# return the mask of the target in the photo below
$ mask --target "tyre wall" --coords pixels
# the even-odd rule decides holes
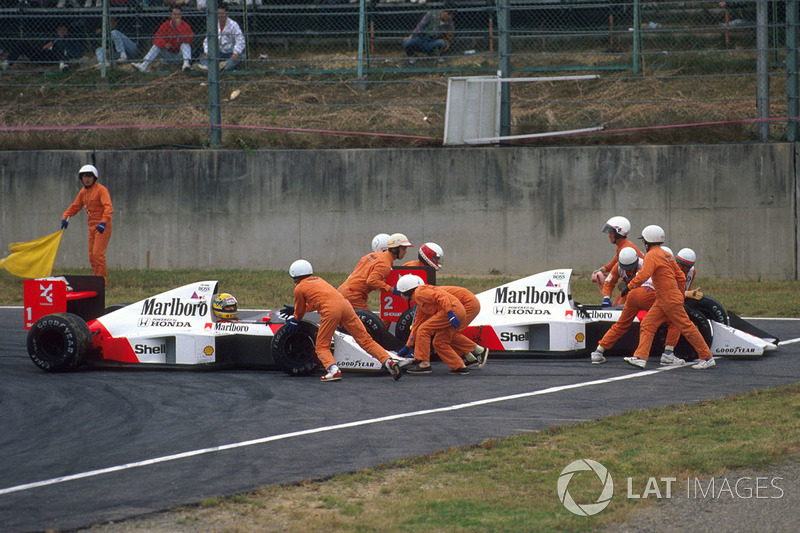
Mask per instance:
[[[607,262],[614,250],[600,230],[608,217],[621,213],[631,220],[636,237],[644,225],[655,223],[664,227],[673,251],[689,245],[697,251],[702,276],[798,279],[797,186],[794,143],[776,144],[519,148],[479,148],[229,151],[111,151],[94,153],[102,182],[109,187],[115,209],[112,238],[107,257],[110,267],[285,269],[297,257],[309,259],[319,271],[348,271],[368,249],[375,233],[402,231],[417,245],[432,240],[444,246],[447,271],[480,274],[492,272],[517,275],[570,266],[583,274]],[[91,160],[91,151],[0,152],[0,255],[6,255],[8,243],[29,240],[58,230],[61,215],[78,192],[77,168]],[[57,267],[87,266],[85,213],[74,216],[64,236],[56,262]]]

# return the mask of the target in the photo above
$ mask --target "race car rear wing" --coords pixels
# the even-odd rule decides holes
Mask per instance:
[[[49,314],[68,312],[78,315],[87,322],[103,315],[105,310],[105,283],[102,276],[68,275],[64,276],[24,280],[24,327],[28,331],[38,319]]]

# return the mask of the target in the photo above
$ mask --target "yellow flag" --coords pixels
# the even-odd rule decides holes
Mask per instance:
[[[17,276],[28,278],[38,278],[50,276],[54,263],[56,254],[63,234],[63,229],[55,233],[30,241],[10,244],[9,248],[12,253],[8,256],[0,260],[0,267]]]

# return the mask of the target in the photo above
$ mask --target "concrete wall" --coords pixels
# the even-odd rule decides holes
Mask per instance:
[[[417,245],[434,240],[445,249],[445,267],[449,272],[525,274],[566,266],[585,273],[609,261],[614,250],[600,230],[607,218],[620,213],[631,220],[635,237],[647,223],[664,226],[673,251],[689,245],[698,253],[701,276],[798,279],[797,194],[794,144],[777,144],[520,148],[388,149],[242,152],[236,151],[108,151],[95,154],[102,181],[109,187],[115,208],[108,262],[110,267],[137,268],[150,268],[217,268],[284,269],[298,256],[310,260],[319,271],[348,271],[368,249],[375,233],[402,231]],[[80,189],[76,170],[91,159],[87,151],[0,152],[0,255],[5,255],[8,243],[32,239],[58,229],[61,215]],[[56,267],[87,266],[85,213],[74,216],[61,244]]]

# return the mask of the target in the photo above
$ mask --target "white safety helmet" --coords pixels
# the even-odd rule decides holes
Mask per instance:
[[[437,244],[429,241],[421,246],[418,254],[421,260],[438,271],[442,268],[443,249]]]
[[[679,264],[691,267],[695,265],[696,259],[696,254],[692,249],[688,248],[683,248],[677,253],[676,260]]]
[[[78,173],[79,180],[81,176],[81,175],[85,173],[89,173],[93,174],[95,178],[98,178],[98,172],[95,166],[91,165],[85,165],[80,168],[80,169]]]
[[[380,233],[375,236],[372,241],[371,246],[373,252],[382,252],[388,250],[388,243],[390,236],[384,233]]]
[[[639,257],[635,249],[630,247],[624,247],[620,252],[618,258],[618,262],[620,266],[624,270],[629,270],[638,264]]]
[[[662,249],[663,250],[667,252],[672,256],[674,257],[674,254],[671,248],[662,245],[661,247]]]
[[[665,232],[660,226],[656,225],[647,225],[642,231],[641,240],[648,244],[662,244],[665,240]]]
[[[425,284],[421,277],[413,274],[408,274],[399,278],[396,287],[399,292],[405,293]]]
[[[401,233],[393,233],[389,238],[387,245],[389,249],[393,248],[404,247],[413,247],[413,246],[405,235]]]
[[[292,263],[289,269],[289,275],[294,278],[301,276],[305,276],[313,274],[313,269],[311,264],[307,260],[299,259]]]
[[[608,233],[609,231],[613,231],[617,234],[623,237],[627,237],[631,227],[629,220],[627,218],[620,216],[610,217],[601,230],[602,233]]]

